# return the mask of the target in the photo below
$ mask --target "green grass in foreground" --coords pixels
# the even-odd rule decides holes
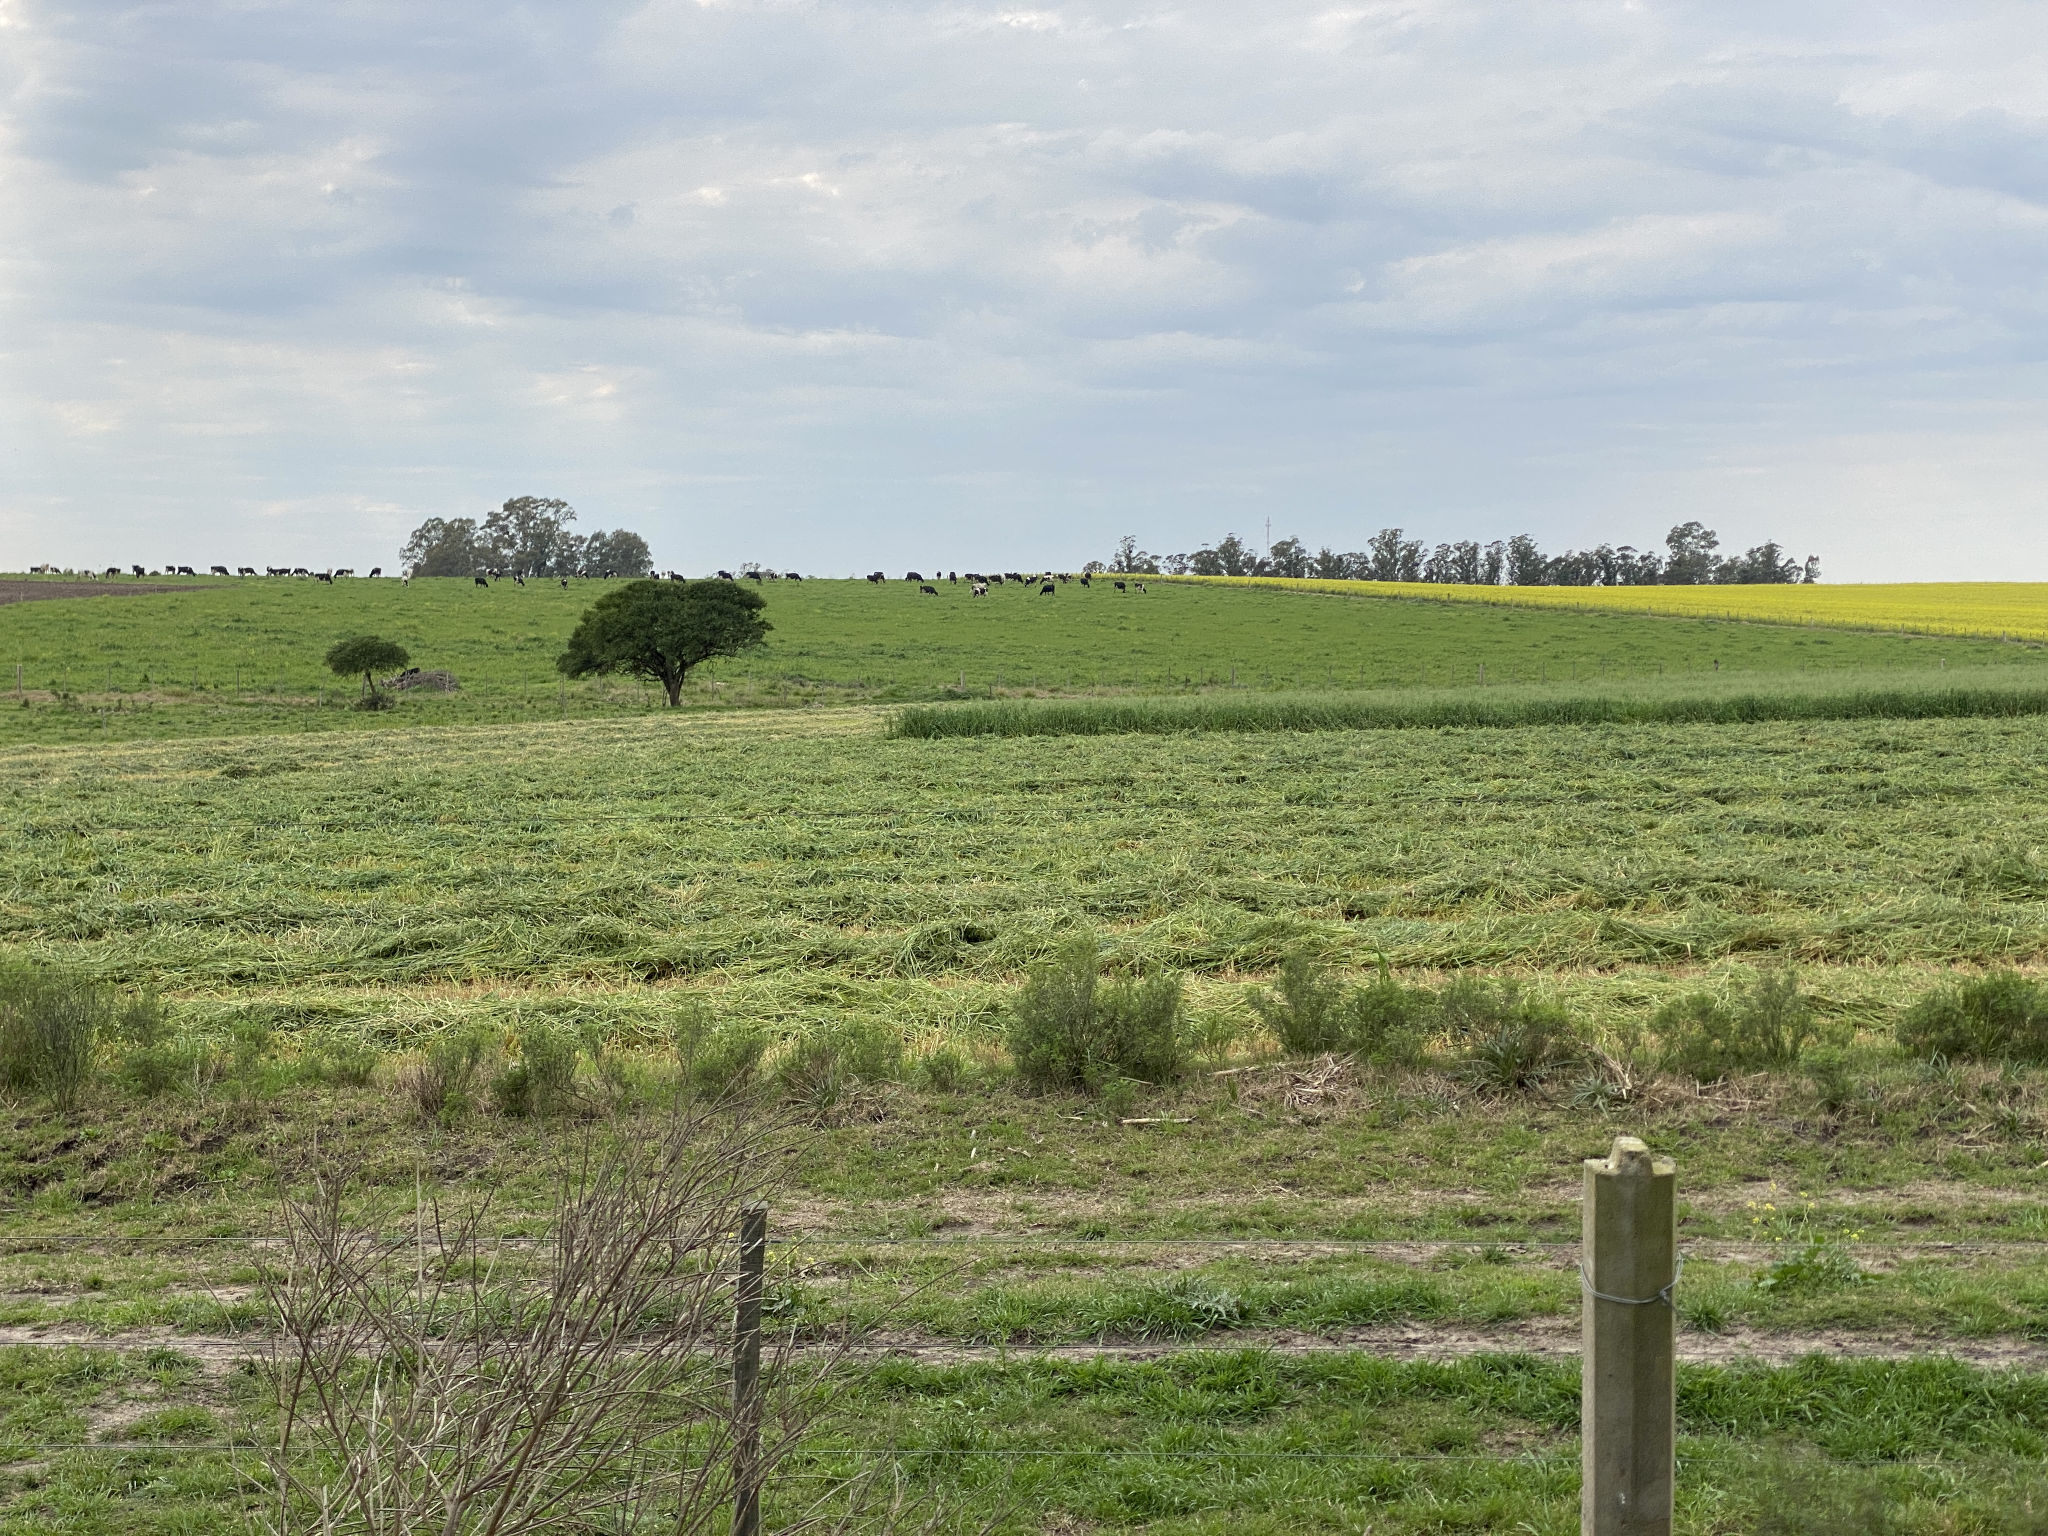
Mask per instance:
[[[1390,729],[1517,728],[1661,723],[1748,724],[1771,721],[2011,718],[2048,713],[2048,680],[2037,683],[2004,670],[1981,669],[1965,675],[1936,671],[1882,678],[1804,674],[1797,677],[1640,682],[1622,690],[1539,686],[1335,694],[1237,693],[1176,697],[971,701],[907,707],[896,714],[889,730],[898,738],[930,740],[974,736],[1086,735]]]
[[[767,650],[702,668],[685,695],[692,707],[910,701],[1017,694],[1186,693],[1234,686],[1240,690],[1441,688],[1466,684],[1624,682],[1932,667],[2015,667],[2023,677],[2041,672],[2041,647],[1747,623],[1505,608],[1411,600],[1359,600],[1250,589],[1161,585],[1142,595],[1070,584],[1049,599],[1009,585],[980,600],[949,584],[933,599],[902,583],[811,581],[765,587],[773,630]],[[202,584],[193,591],[130,597],[90,597],[0,606],[0,688],[18,663],[26,700],[0,703],[0,741],[103,740],[503,722],[653,711],[659,700],[648,687],[617,681],[564,685],[553,665],[578,617],[605,587],[600,581],[475,588],[470,582],[385,580],[320,585],[281,579]],[[464,685],[458,696],[407,695],[399,710],[375,716],[352,710],[353,688],[323,671],[320,659],[337,638],[367,632],[399,641],[422,667],[453,670]]]
[[[1138,1528],[1166,1532],[1523,1530],[1562,1535],[1577,1528],[1577,1366],[1512,1356],[1481,1356],[1446,1364],[1386,1362],[1357,1352],[1301,1359],[1239,1352],[1185,1354],[1157,1362],[1024,1362],[951,1366],[888,1362],[841,1388],[806,1448],[771,1481],[765,1515],[770,1530],[850,1476],[880,1467],[942,1531]],[[1685,1367],[1680,1373],[1678,1530],[1691,1533],[1872,1531],[2016,1536],[2041,1530],[2048,1380],[1944,1362],[1841,1362],[1815,1358],[1790,1366]],[[0,1378],[13,1388],[0,1428],[0,1533],[152,1533],[222,1528],[239,1520],[245,1494],[218,1440],[254,1406],[254,1382],[211,1383],[170,1350],[141,1365],[98,1350],[0,1350]],[[162,1449],[31,1451],[35,1442],[72,1437],[161,1443]]]

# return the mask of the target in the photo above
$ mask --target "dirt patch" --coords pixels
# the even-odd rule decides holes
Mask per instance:
[[[1580,1321],[1565,1315],[1476,1329],[1420,1323],[1376,1325],[1317,1334],[1280,1330],[1245,1330],[1172,1341],[1092,1342],[1037,1347],[963,1344],[908,1332],[878,1334],[849,1352],[853,1359],[914,1358],[935,1363],[1012,1363],[1027,1359],[1147,1361],[1196,1351],[1261,1350],[1292,1356],[1357,1351],[1395,1360],[1449,1360],[1484,1354],[1522,1354],[1561,1359],[1579,1354]],[[1984,1368],[2048,1370],[2048,1341],[2004,1338],[1961,1340],[1899,1333],[1828,1330],[1788,1332],[1736,1328],[1713,1334],[1680,1331],[1677,1353],[1682,1363],[1783,1365],[1811,1355],[1880,1360],[1948,1358]],[[159,1328],[105,1336],[67,1328],[0,1327],[0,1346],[77,1346],[132,1352],[166,1347],[195,1360],[207,1374],[223,1374],[266,1353],[264,1337],[182,1334]]]
[[[160,1348],[174,1351],[195,1361],[207,1374],[222,1375],[265,1353],[263,1341],[255,1336],[209,1335],[179,1333],[165,1327],[103,1335],[74,1326],[0,1326],[0,1347],[79,1347],[111,1350],[122,1353],[140,1353]]]
[[[56,581],[0,580],[0,604],[97,596],[133,596],[204,589],[188,585],[171,585],[119,580],[66,582]]]

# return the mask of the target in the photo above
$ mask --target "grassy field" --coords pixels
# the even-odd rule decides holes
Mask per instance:
[[[773,1196],[777,1325],[821,1334],[852,1318],[876,1346],[771,1497],[771,1523],[853,1468],[891,1464],[947,1530],[1574,1530],[1576,1523],[1577,1164],[1628,1131],[1680,1162],[1683,1531],[2039,1532],[2048,1502],[2048,1068],[1912,1057],[1894,1042],[1905,1009],[1955,976],[2048,961],[2048,717],[1758,719],[1315,729],[905,737],[894,701],[934,700],[976,650],[1072,691],[1213,690],[1206,699],[1077,701],[1083,709],[1292,707],[1281,686],[1349,684],[1342,705],[1482,697],[1533,716],[1584,666],[1619,699],[2030,686],[2030,647],[1798,628],[1177,588],[977,599],[810,581],[769,592],[780,651],[719,676],[740,700],[833,707],[644,712],[635,698],[584,695],[569,720],[490,717],[529,670],[533,691],[589,590],[275,586],[0,608],[19,636],[139,646],[174,611],[195,655],[229,655],[225,619],[315,654],[333,628],[383,629],[481,685],[438,715],[412,699],[368,736],[306,729],[367,718],[293,699],[166,698],[67,743],[43,701],[0,755],[0,938],[6,953],[161,992],[187,1067],[156,1097],[129,1087],[113,1057],[74,1111],[21,1092],[0,1101],[0,1532],[192,1532],[240,1519],[232,1440],[261,1430],[259,1234],[315,1145],[380,1207],[489,1189],[509,1232],[534,1229],[558,1162],[601,1126],[649,1124],[679,1087],[678,1021],[763,1044],[762,1088],[787,1121]],[[1477,1076],[1448,1036],[1403,1059],[1284,1059],[1248,1001],[1292,952],[1431,992],[1479,975],[1554,1002],[1597,1056],[1520,1089]],[[1176,1081],[1032,1094],[1013,1075],[1005,1028],[1025,970],[1078,931],[1099,935],[1109,967],[1185,977],[1191,1069]],[[1659,1007],[1697,990],[1728,998],[1791,965],[1818,1029],[1801,1060],[1704,1084],[1659,1066]],[[544,1029],[581,1041],[575,1102],[553,1119],[510,1117],[486,1086]],[[456,1038],[481,1042],[468,1111],[424,1116],[404,1085],[422,1054]],[[811,1045],[886,1042],[891,1047],[826,1091],[800,1071]],[[1487,689],[1427,690],[1429,655],[1461,645],[1490,668]],[[1269,671],[1203,684],[1265,634]]]
[[[1389,598],[1595,612],[1661,615],[1686,619],[1718,618],[1869,631],[2048,641],[2048,584],[1999,582],[1832,585],[1824,584],[1589,587],[1489,586],[1258,577],[1191,577],[1169,579],[1201,584],[1372,598]]]
[[[1278,592],[1154,584],[1145,594],[1068,583],[1051,599],[1012,584],[976,600],[949,583],[932,599],[905,583],[813,581],[768,586],[771,639],[766,651],[700,668],[685,694],[692,707],[789,706],[1060,694],[1160,694],[1317,689],[1436,689],[1465,685],[1642,684],[1735,677],[1866,674],[1950,667],[2040,677],[2048,654],[2032,646],[1760,624],[1425,602],[1343,602]],[[0,741],[103,740],[556,719],[648,712],[660,703],[653,689],[619,679],[565,685],[553,663],[602,583],[475,586],[461,581],[319,583],[279,580],[221,582],[157,596],[76,598],[0,605],[0,689],[20,670],[17,698],[0,706]],[[463,686],[458,696],[409,695],[398,712],[371,716],[349,709],[357,689],[323,671],[320,658],[336,638],[368,631],[405,644],[417,665],[454,671]]]
[[[972,1029],[1022,969],[1077,923],[1099,927],[1123,957],[1226,982],[1265,971],[1304,940],[1349,967],[1383,954],[1400,969],[1510,968],[1605,987],[1619,967],[1677,968],[1764,957],[1850,967],[1859,993],[1921,968],[2040,959],[2048,942],[2048,866],[2041,859],[2048,720],[1866,721],[1485,731],[887,740],[882,711],[738,714],[380,735],[27,749],[1,755],[3,937],[13,949],[192,999],[325,998],[395,1038],[497,993],[648,985],[705,989],[778,1026],[849,1011]]]

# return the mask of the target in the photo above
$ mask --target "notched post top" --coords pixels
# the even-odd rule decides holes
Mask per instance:
[[[1642,1139],[1631,1136],[1616,1136],[1607,1158],[1586,1159],[1586,1169],[1595,1174],[1624,1177],[1670,1176],[1675,1174],[1675,1162],[1668,1158],[1654,1157]]]

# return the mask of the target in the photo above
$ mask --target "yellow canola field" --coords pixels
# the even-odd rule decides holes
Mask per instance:
[[[1748,585],[1597,587],[1519,587],[1261,577],[1179,577],[1172,580],[1373,597],[1391,597],[1648,614],[1692,618],[1717,618],[1941,635],[2048,640],[2048,583],[1987,582],[1848,585]]]

